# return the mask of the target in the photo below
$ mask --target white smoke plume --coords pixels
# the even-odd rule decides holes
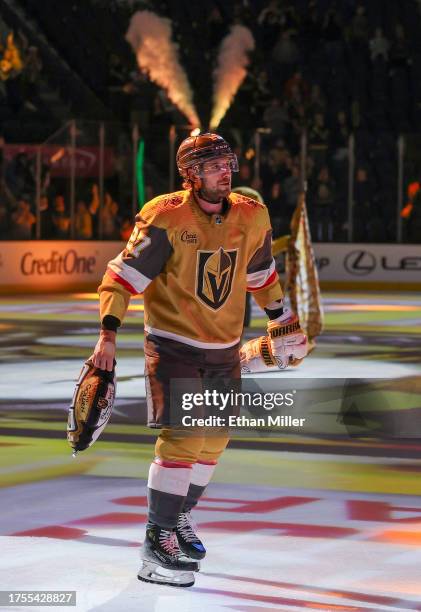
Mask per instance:
[[[171,40],[172,36],[171,23],[168,19],[161,17],[152,12],[146,10],[136,12],[132,17],[126,35],[126,39],[135,51],[140,68],[149,75],[149,78],[165,90],[169,98],[187,118],[192,125],[199,126],[200,122],[193,101],[193,94],[186,73],[180,64],[178,53],[178,46]]]
[[[240,25],[233,25],[229,34],[222,41],[218,56],[218,64],[213,74],[214,78],[213,107],[210,124],[211,129],[215,129],[223,118],[247,73],[246,68],[249,63],[248,53],[254,49],[255,45],[254,39],[250,30],[244,26]]]

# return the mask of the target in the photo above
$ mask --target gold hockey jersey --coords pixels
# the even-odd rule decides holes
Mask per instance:
[[[246,291],[251,291],[261,308],[283,297],[271,250],[271,227],[267,209],[263,204],[239,194],[231,193],[227,199],[226,211],[222,214],[209,215],[203,212],[190,191],[181,191],[160,196],[146,204],[136,218],[136,224],[125,249],[114,259],[109,262],[107,271],[99,288],[101,321],[106,315],[112,315],[123,321],[131,295],[144,293],[145,332],[205,349],[218,349],[232,346],[239,342],[243,325]]]

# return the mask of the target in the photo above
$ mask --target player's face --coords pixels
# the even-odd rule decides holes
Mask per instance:
[[[231,178],[232,172],[230,159],[226,157],[221,157],[205,162],[202,167],[201,178],[202,183],[201,190],[209,201],[219,202],[229,194],[231,190]]]

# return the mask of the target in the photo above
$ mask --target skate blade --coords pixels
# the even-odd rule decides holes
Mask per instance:
[[[138,579],[142,581],[157,584],[161,584],[169,586],[182,587],[188,587],[193,586],[195,581],[193,572],[170,570],[162,567],[155,563],[143,561],[143,563],[138,573]]]

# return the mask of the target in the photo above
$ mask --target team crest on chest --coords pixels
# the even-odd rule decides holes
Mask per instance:
[[[216,251],[197,251],[196,284],[196,295],[205,305],[214,310],[218,310],[224,305],[231,293],[233,280],[236,266],[238,249],[230,250],[225,250],[221,247]]]

